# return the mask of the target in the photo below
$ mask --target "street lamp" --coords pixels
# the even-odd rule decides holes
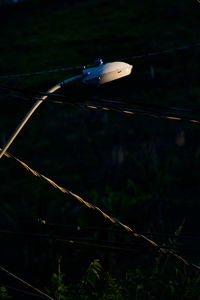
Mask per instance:
[[[71,82],[76,80],[81,79],[84,84],[91,86],[99,86],[105,83],[127,76],[131,73],[132,69],[132,65],[122,62],[113,62],[104,64],[101,58],[95,61],[95,67],[88,68],[83,70],[81,75],[78,75],[65,80],[48,90],[46,93],[51,94],[65,85]],[[0,158],[2,157],[14,140],[34,112],[38,107],[49,95],[44,95],[39,98],[18,126],[0,153]]]
[[[126,63],[122,62],[114,62],[103,64],[103,63],[101,59],[100,58],[97,62],[97,64],[99,60],[99,65],[96,67],[94,67],[83,70],[83,77],[82,82],[88,85],[92,85],[99,86],[102,84],[127,76],[131,73],[132,69],[132,66]]]

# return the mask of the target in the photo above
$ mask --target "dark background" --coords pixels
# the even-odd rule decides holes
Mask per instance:
[[[63,104],[48,103],[41,105],[12,145],[9,151],[46,176],[104,210],[121,221],[192,262],[198,264],[200,252],[199,229],[200,155],[199,124],[138,115],[131,116],[116,112],[89,109]],[[149,244],[127,234],[94,211],[84,206],[71,197],[63,194],[42,180],[33,176],[13,160],[3,157],[0,163],[0,211],[1,265],[43,290],[49,289],[48,293],[56,299],[167,299],[199,299],[199,272],[172,257],[162,255]],[[0,6],[1,41],[0,46],[0,76],[91,64],[98,56],[106,62],[193,44],[200,42],[200,32],[199,27],[200,9],[198,1],[120,1],[38,1],[21,2],[10,6]],[[96,103],[95,97],[139,105],[154,105],[151,111],[158,105],[182,108],[193,111],[177,111],[176,115],[191,119],[198,119],[200,90],[199,85],[199,47],[189,47],[185,50],[136,59],[126,59],[133,67],[133,72],[129,77],[95,88],[86,87],[79,83],[73,83],[58,92],[74,103]],[[81,72],[76,70],[23,77],[0,79],[0,87],[10,87],[0,91],[0,137],[2,146],[35,100],[33,93],[46,91],[55,84]],[[32,292],[1,271],[0,283],[14,299],[35,299],[36,297],[12,289],[17,288],[27,292]],[[93,259],[99,259],[102,267],[101,276],[93,285],[83,277]],[[61,256],[61,272],[66,276],[61,280],[68,290],[58,293],[59,282],[52,281],[52,275],[58,274],[58,262]],[[46,221],[46,225],[38,223],[39,218]],[[78,241],[73,244],[60,239]],[[10,88],[22,89],[22,93]],[[14,95],[23,96],[19,100]],[[176,231],[178,238],[173,238]]]

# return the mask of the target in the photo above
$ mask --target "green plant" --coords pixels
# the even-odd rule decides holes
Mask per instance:
[[[8,295],[6,287],[5,287],[1,285],[0,288],[0,299],[3,300],[8,300],[12,299],[12,297]]]

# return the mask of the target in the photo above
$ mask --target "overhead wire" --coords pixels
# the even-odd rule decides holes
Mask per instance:
[[[198,43],[188,44],[183,46],[170,48],[171,49],[159,50],[161,51],[152,52],[142,55],[131,56],[129,57],[119,59],[122,61],[131,60],[136,60],[148,57],[156,56],[164,54],[172,53],[177,51],[181,51],[193,48],[198,47],[200,46],[200,42],[196,42]]]
[[[55,182],[49,178],[38,172],[34,170],[25,163],[16,157],[11,154],[7,152],[3,153],[7,158],[11,158],[15,160],[19,163],[26,169],[30,172],[35,176],[45,180],[55,188],[59,190],[63,193],[71,196],[87,207],[99,213],[106,219],[112,223],[118,225],[123,228],[133,236],[137,238],[140,238],[144,240],[150,244],[158,250],[163,254],[168,255],[170,255],[176,258],[180,261],[184,263],[185,265],[192,266],[197,269],[200,270],[200,266],[197,265],[189,262],[181,256],[177,254],[170,250],[165,249],[154,241],[146,236],[137,232],[136,229],[132,228],[118,220],[117,218],[111,216],[106,213],[101,209],[95,205],[83,199],[83,198],[67,189],[63,187],[62,187]]]
[[[145,236],[136,232],[136,230],[129,227],[118,220],[110,216],[104,212],[96,206],[86,201],[79,196],[68,190],[63,188],[47,177],[32,169],[26,164],[17,158],[7,152],[3,155],[5,155],[18,161],[22,165],[29,171],[36,176],[44,179],[56,188],[57,188],[64,193],[68,194],[72,196],[85,205],[89,208],[91,208],[99,212],[105,218],[114,223],[119,225],[129,232],[135,237],[139,237],[143,239],[158,249],[161,253],[165,254],[169,254],[177,258],[183,262],[187,265],[191,265],[200,270],[200,267],[194,264],[192,264],[187,261],[182,257],[171,251],[166,251],[164,248]],[[176,51],[187,49],[198,46],[200,46],[200,43],[196,43],[195,45],[186,45],[182,47],[174,48],[157,52],[151,53],[141,56],[125,58],[123,59],[137,59],[149,56],[153,56]],[[114,110],[133,115],[135,112],[128,110],[119,110],[118,108],[114,108],[100,107],[91,105],[87,105],[87,108],[96,109],[100,108],[104,110]],[[167,116],[163,116],[167,119],[181,120],[183,119],[179,117]],[[25,74],[16,74],[19,76],[23,75],[28,76],[34,75],[33,73]],[[195,123],[199,123],[199,120],[193,120],[192,118],[191,122]],[[52,72],[52,71],[56,72],[59,71],[54,69],[47,72]],[[157,115],[151,114],[153,116],[157,117]],[[1,76],[0,79],[6,78]],[[145,112],[139,112],[143,114]],[[1,266],[1,270],[3,270],[2,268]],[[44,75],[44,71],[43,72]]]
[[[11,94],[5,94],[1,93],[0,95],[0,99],[4,97],[8,100],[11,98],[15,98],[21,100],[23,100],[29,102],[33,102],[35,100],[35,96],[34,98],[30,98],[30,96],[24,95]],[[46,99],[45,102],[48,102],[56,104],[63,104],[66,102],[57,100],[50,99]]]
[[[93,105],[95,104],[90,105],[86,104],[79,104],[80,106],[89,108],[90,109],[94,110],[113,111],[128,115],[139,115],[151,117],[158,119],[158,118],[163,119],[178,121],[187,121],[193,123],[199,124],[200,122],[200,120],[191,118],[186,117],[188,116],[183,116],[169,115],[169,113],[152,111],[153,112],[146,110],[148,109],[143,109],[133,108],[134,109],[127,108],[123,108],[110,106],[106,105],[108,106]]]
[[[125,230],[113,228],[101,227],[96,227],[75,225],[63,224],[47,222],[46,219],[44,223],[43,223],[42,219],[36,222],[26,223],[28,225],[38,225],[48,227],[57,227],[63,229],[74,229],[78,232],[87,231],[101,231],[117,233],[123,234],[127,234],[128,232],[125,231]],[[182,235],[183,234],[176,236],[178,235],[168,233],[158,232],[138,231],[140,234],[144,234],[144,235],[157,237],[162,238],[172,238],[176,239],[177,238],[181,240],[200,240],[200,236]]]
[[[0,79],[18,78],[24,77],[28,77],[33,76],[46,74],[50,73],[54,73],[68,71],[80,70],[84,69],[88,67],[92,67],[94,65],[88,65],[86,66],[76,66],[60,68],[53,69],[40,71],[26,73],[20,74],[13,74],[0,76]]]
[[[44,100],[49,96],[47,95],[43,95],[36,101],[32,107],[28,112],[20,123],[12,134],[0,153],[0,158],[1,158],[17,136],[28,121],[32,115],[43,101]],[[57,84],[48,90],[49,91],[46,92],[51,94],[65,85],[70,82],[79,79],[83,77],[83,73],[69,78]],[[187,45],[180,47],[176,48],[176,50],[180,50],[187,49],[194,46],[195,45]],[[178,120],[182,120],[182,118],[176,117],[169,117],[167,116],[164,118]],[[170,49],[162,51],[162,53],[165,53],[175,51],[175,47],[174,49]],[[126,111],[128,110],[123,110],[123,113],[130,114],[134,114],[134,112]],[[189,121],[193,123],[197,121],[193,119]],[[200,43],[196,43],[195,47],[199,44],[200,46]],[[94,108],[94,106],[93,106],[89,106],[87,107]],[[155,113],[151,116],[156,117]],[[158,54],[159,53],[155,54],[158,55]]]
[[[49,96],[51,99],[46,99],[44,100],[51,103],[69,105],[88,109],[93,110],[114,111],[120,113],[128,115],[138,115],[164,119],[170,120],[181,121],[187,121],[193,123],[200,124],[200,119],[194,118],[190,116],[184,115],[177,115],[177,113],[182,114],[188,113],[193,114],[199,112],[198,108],[195,112],[194,110],[180,107],[169,106],[165,106],[154,104],[143,104],[126,102],[97,98],[96,97],[91,99],[93,102],[88,104],[83,102],[80,103],[76,102],[72,102],[69,100],[65,101],[66,97],[67,96],[59,94],[39,93],[45,96]],[[10,97],[20,98],[20,96],[11,93]],[[23,100],[34,101],[23,96]],[[80,97],[82,99],[88,99],[88,97]],[[63,100],[55,100],[51,100],[53,99],[61,99]],[[72,95],[68,97],[73,97]],[[74,97],[79,98],[79,96]],[[168,111],[163,110],[169,110]]]
[[[55,300],[55,299],[45,293],[37,288],[33,286],[33,285],[22,279],[18,276],[12,273],[0,265],[0,270],[5,273],[19,281],[28,287],[32,289],[38,293],[46,298],[46,299]]]
[[[127,242],[121,242],[114,240],[100,240],[82,237],[78,236],[72,237],[67,237],[64,235],[47,234],[45,233],[41,234],[29,232],[21,232],[17,231],[5,230],[0,229],[0,234],[3,234],[15,236],[25,236],[28,238],[35,238],[51,240],[55,240],[69,243],[70,244],[77,244],[97,247],[102,248],[108,248],[113,250],[132,251],[140,249],[144,249],[149,246],[149,245],[142,243],[139,244]],[[200,255],[200,249],[189,248],[185,248],[185,246],[171,245],[169,243],[162,246],[164,249],[171,250],[181,251],[192,252],[192,254],[197,253],[195,254]],[[151,249],[153,249],[153,246],[151,246]],[[178,238],[177,236],[176,239]]]
[[[101,246],[105,248],[107,247],[114,250],[126,250],[131,251],[136,249],[130,248],[123,248],[118,246],[127,246],[132,247],[137,246],[137,248],[143,246],[147,246],[146,244],[142,244],[124,243],[116,241],[108,240],[96,240],[87,238],[75,237],[68,237],[60,235],[50,234],[38,234],[30,232],[21,232],[5,230],[0,230],[0,234],[12,235],[17,236],[25,236],[28,238],[37,238],[55,240],[70,243],[68,244],[73,244],[78,243],[84,245],[87,241],[88,245],[93,246],[95,243],[95,247],[98,245],[101,249]],[[172,247],[164,246],[164,248],[169,249],[173,248]],[[117,245],[118,247],[115,246]]]
[[[192,108],[178,107],[172,106],[159,104],[155,103],[148,103],[136,102],[132,102],[123,99],[122,97],[120,100],[99,98],[100,97],[95,96],[91,97],[81,95],[74,94],[68,93],[69,94],[64,94],[41,92],[40,91],[36,92],[32,90],[28,89],[23,89],[14,87],[0,86],[0,90],[13,91],[19,92],[28,96],[32,96],[35,98],[41,96],[48,96],[51,100],[48,99],[46,101],[48,102],[64,104],[72,104],[76,104],[77,102],[73,103],[69,102],[68,97],[71,98],[86,100],[96,101],[99,103],[104,103],[124,105],[135,105],[138,107],[142,107],[162,109],[166,109],[174,111],[188,112],[189,113],[200,112],[200,110],[195,108],[195,112]],[[13,94],[8,94],[8,96],[18,97],[18,95],[11,93]],[[57,102],[52,100],[52,99],[57,99],[59,98],[63,100]],[[32,101],[35,99],[26,98],[28,99],[26,100]]]
[[[41,295],[32,293],[25,290],[20,289],[6,284],[3,284],[3,285],[6,289],[15,291],[19,293],[34,297],[36,297],[41,299],[45,299],[47,298]]]
[[[88,65],[78,66],[66,67],[62,68],[58,68],[47,70],[33,72],[18,74],[2,75],[0,76],[0,80],[3,79],[16,78],[20,78],[33,76],[51,73],[55,73],[59,72],[68,71],[81,70],[89,67],[93,67],[95,65],[90,64]],[[183,46],[177,47],[172,48],[154,52],[150,52],[145,54],[140,55],[136,55],[127,57],[124,57],[117,60],[121,60],[119,61],[135,60],[142,59],[148,57],[156,56],[164,54],[171,53],[178,51],[181,51],[193,48],[198,47],[200,46],[200,42],[196,42],[198,43],[188,44]]]

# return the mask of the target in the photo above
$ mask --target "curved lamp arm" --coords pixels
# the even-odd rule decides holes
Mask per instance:
[[[130,75],[132,70],[133,66],[123,62],[114,62],[103,64],[102,59],[98,59],[97,62],[98,65],[96,67],[90,68],[83,70],[83,74],[75,76],[65,80],[57,85],[50,89],[47,93],[51,94],[63,86],[72,81],[82,78],[82,82],[88,85],[94,85],[98,86],[105,83],[124,77]],[[8,148],[21,130],[26,123],[37,108],[49,95],[45,95],[41,97],[33,106],[18,126],[9,140],[0,153],[0,158],[2,157]]]
[[[12,143],[21,130],[27,122],[31,116],[38,107],[48,96],[49,95],[44,95],[38,99],[30,110],[15,130],[10,138],[0,153],[0,158],[1,158]],[[78,76],[71,77],[56,85],[47,91],[47,93],[51,94],[52,93],[59,89],[63,86],[67,84],[72,81],[82,78],[82,75],[76,75]]]

